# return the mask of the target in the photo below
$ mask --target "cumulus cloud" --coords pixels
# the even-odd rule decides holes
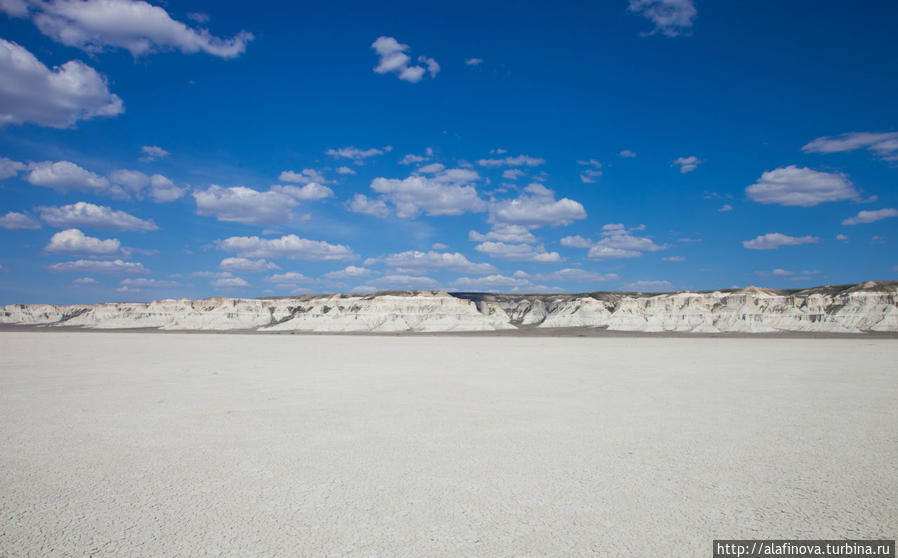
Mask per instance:
[[[302,187],[277,185],[264,192],[241,186],[227,188],[212,184],[207,190],[193,193],[197,206],[197,214],[204,216],[211,216],[226,222],[236,222],[252,225],[278,225],[290,222],[293,217],[291,209],[298,205],[298,200],[315,200],[334,195],[331,189],[316,183],[310,183]]]
[[[355,254],[348,246],[313,240],[304,239],[292,234],[278,238],[266,239],[255,236],[249,237],[232,237],[214,242],[217,248],[223,251],[235,253],[239,256],[249,258],[284,258],[302,260],[319,260],[324,261],[347,260],[356,258]]]
[[[884,209],[869,211],[861,211],[855,216],[842,221],[842,225],[853,225],[870,223],[884,219],[898,216],[898,210],[891,208],[884,208]]]
[[[434,176],[427,177],[416,174],[404,179],[375,178],[371,183],[371,189],[381,195],[382,199],[388,201],[395,207],[397,216],[404,219],[414,218],[423,213],[433,216],[442,215],[457,215],[469,212],[476,212],[486,210],[486,204],[478,195],[476,188],[471,184],[479,178],[476,172],[466,169],[447,169]]]
[[[595,260],[633,258],[640,257],[643,252],[665,250],[668,245],[658,245],[651,238],[635,235],[635,231],[643,230],[644,226],[634,227],[629,229],[622,224],[604,224],[601,234],[601,238],[589,249],[588,257]]]
[[[325,153],[331,157],[340,158],[344,158],[352,160],[357,164],[363,163],[365,159],[375,156],[381,155],[392,150],[392,148],[388,146],[382,149],[374,148],[363,150],[350,146],[336,149],[328,149]]]
[[[432,79],[441,70],[439,65],[432,57],[420,56],[416,59],[421,65],[410,65],[412,58],[406,53],[411,48],[407,45],[401,44],[394,37],[381,36],[371,44],[371,48],[375,50],[379,58],[379,62],[374,71],[380,74],[394,73],[398,75],[399,79],[413,83],[420,82],[426,71]]]
[[[590,159],[585,161],[579,160],[577,161],[578,165],[588,167],[580,173],[580,178],[583,183],[595,183],[602,174],[601,167],[602,169],[602,163],[594,159]]]
[[[802,151],[806,153],[828,153],[852,151],[859,149],[867,149],[886,161],[898,161],[898,132],[879,133],[861,132],[853,132],[834,136],[824,136],[814,140],[802,147]]]
[[[360,278],[369,276],[372,272],[368,269],[363,267],[353,266],[348,266],[343,269],[326,273],[322,276],[328,279],[337,279],[335,280],[343,279]]]
[[[169,156],[169,152],[158,146],[147,146],[141,146],[141,150],[142,156],[138,159],[142,162],[149,163]]]
[[[77,285],[97,284],[97,280],[91,277],[81,277],[83,278],[78,278],[73,280],[72,282]]]
[[[481,65],[485,61],[481,58],[469,58],[465,60],[465,64],[469,66],[476,66]]]
[[[165,176],[158,174],[153,174],[150,178],[150,182],[149,195],[155,202],[159,203],[170,202],[178,199],[185,194],[186,189],[175,186],[173,182]]]
[[[120,241],[115,238],[103,240],[85,235],[78,229],[67,229],[54,234],[45,249],[48,252],[66,254],[72,254],[94,256],[117,256],[123,253]]]
[[[603,274],[576,268],[567,268],[549,273],[534,274],[534,278],[541,281],[560,281],[583,282],[604,282],[618,279],[618,275],[613,273]]]
[[[478,165],[486,167],[498,167],[502,166],[519,167],[524,166],[533,167],[545,164],[545,159],[532,157],[525,155],[521,155],[513,157],[482,159],[477,161]],[[500,149],[495,151],[499,153]]]
[[[782,246],[790,246],[815,243],[819,242],[819,238],[812,236],[794,237],[779,233],[768,233],[757,237],[751,240],[741,242],[745,248],[756,250],[765,250],[776,249]]]
[[[120,259],[110,260],[82,260],[62,262],[48,266],[48,269],[55,272],[92,272],[108,274],[141,274],[148,273],[148,270],[139,262],[124,261]]]
[[[120,231],[151,231],[158,230],[157,225],[151,220],[144,220],[119,210],[114,210],[109,207],[96,205],[82,201],[77,203],[58,207],[39,207],[38,211],[42,220],[52,226],[61,228],[82,227]]]
[[[637,154],[629,149],[625,149],[625,150],[620,151],[618,155],[623,158],[633,158],[637,156]]]
[[[729,204],[723,204],[719,209],[718,207],[718,212],[728,212],[733,210],[733,207]]]
[[[287,273],[275,274],[270,276],[265,279],[266,282],[277,283],[279,287],[284,288],[295,286],[299,284],[313,282],[314,280],[298,272],[285,272]]]
[[[515,261],[528,261],[540,263],[550,263],[559,262],[564,259],[556,252],[547,252],[542,245],[516,244],[488,241],[477,245],[475,249],[492,257],[497,259]]]
[[[498,270],[492,265],[487,263],[475,263],[470,261],[461,253],[454,253],[430,251],[426,252],[414,251],[407,251],[386,256],[378,260],[402,273],[416,273],[431,270],[452,270],[467,273],[490,273]]]
[[[668,37],[676,37],[690,34],[697,12],[693,0],[629,0],[629,11],[639,13],[653,23],[654,29],[646,35],[661,34]]]
[[[230,257],[220,260],[219,269],[230,271],[258,272],[279,269],[277,265],[264,259],[252,259],[240,257]]]
[[[473,230],[469,231],[469,240],[477,242],[496,241],[510,243],[534,243],[537,239],[526,227],[519,225],[511,225],[502,223],[498,223],[491,228],[493,229],[485,234]]]
[[[566,225],[576,220],[587,218],[586,212],[581,203],[565,198],[556,201],[553,191],[537,183],[533,183],[528,186],[520,197],[514,199],[497,201],[490,205],[489,221],[494,224],[517,225],[531,228]]]
[[[278,180],[285,182],[290,182],[294,183],[307,184],[311,183],[326,184],[330,182],[318,171],[309,167],[298,172],[290,170],[287,170],[280,173]]]
[[[563,246],[577,248],[589,248],[595,243],[591,240],[578,235],[573,236],[567,236],[562,238],[560,242]]]
[[[680,157],[674,160],[671,164],[671,166],[679,167],[681,173],[687,173],[692,171],[696,169],[698,165],[702,162],[695,156],[689,156],[687,157]]]
[[[356,194],[353,198],[346,203],[347,207],[350,211],[382,218],[388,217],[391,213],[390,209],[383,200],[370,198],[362,194]]]
[[[33,123],[42,126],[58,128],[70,128],[79,121],[99,117],[115,116],[124,112],[122,100],[108,90],[106,79],[95,70],[82,62],[72,60],[50,70],[30,52],[18,44],[0,39],[0,127],[11,124]]]
[[[522,177],[527,173],[519,169],[513,168],[509,169],[505,169],[502,173],[502,178],[508,180],[516,180]]]
[[[116,290],[122,292],[129,292],[127,291],[139,292],[148,288],[154,288],[158,289],[163,288],[169,288],[179,286],[179,283],[172,281],[147,278],[139,278],[129,279],[123,279],[120,283],[121,287]]]
[[[9,212],[1,217],[0,218],[0,227],[9,230],[29,230],[40,229],[41,227],[40,223],[34,218],[22,213],[16,212]]]
[[[106,178],[89,171],[69,161],[61,161],[55,162],[46,161],[38,163],[30,165],[31,170],[26,179],[32,185],[50,188],[60,192],[76,191],[83,192],[104,193],[110,188],[110,181]]]
[[[28,167],[23,163],[4,157],[0,157],[0,180],[1,180],[15,176],[21,171],[26,169]]]
[[[434,153],[432,148],[428,147],[425,151],[425,155],[410,154],[406,154],[398,163],[401,165],[408,165],[423,162],[428,160],[432,158]],[[442,167],[440,164],[440,171]]]
[[[356,174],[356,171],[349,167],[345,166],[340,166],[334,171],[338,174],[343,175],[352,175]]]
[[[245,31],[226,39],[213,36],[207,29],[191,27],[174,19],[161,7],[139,0],[26,0],[27,8],[24,12],[20,9],[21,3],[16,2],[12,10],[8,1],[0,5],[0,10],[19,17],[29,16],[42,33],[63,44],[92,52],[101,51],[109,47],[126,49],[135,57],[161,51],[179,50],[184,53],[202,52],[225,59],[237,57],[245,51],[247,43],[253,39],[253,35]]]
[[[220,278],[210,283],[212,287],[223,288],[228,288],[249,287],[250,283],[244,279],[239,277],[223,277],[225,278]]]
[[[791,165],[764,172],[756,183],[746,188],[746,193],[750,199],[763,204],[777,204],[787,206],[799,206],[806,207],[818,205],[822,203],[846,200],[858,200],[860,195],[846,175],[841,173],[829,173]]]
[[[637,292],[664,292],[673,290],[673,286],[671,282],[662,280],[640,280],[623,285],[625,290]]]

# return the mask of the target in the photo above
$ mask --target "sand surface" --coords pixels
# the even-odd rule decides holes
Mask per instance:
[[[713,538],[895,538],[898,517],[898,341],[885,339],[529,338],[210,335],[0,332],[0,556],[157,556],[162,555],[297,556],[709,556]]]

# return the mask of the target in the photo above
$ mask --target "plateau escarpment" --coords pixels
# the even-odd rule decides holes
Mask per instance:
[[[334,332],[442,332],[584,327],[619,331],[719,333],[798,332],[843,333],[874,332],[898,332],[898,282],[870,282],[857,285],[820,287],[802,290],[777,290],[752,287],[734,290],[646,294],[607,292],[576,294],[530,294],[448,293],[440,291],[383,292],[367,295],[306,295],[298,297],[249,299],[219,298],[83,305],[20,304],[0,307],[0,324],[105,329],[152,328],[164,330],[230,330]]]

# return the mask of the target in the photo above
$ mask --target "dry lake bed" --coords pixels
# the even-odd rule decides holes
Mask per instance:
[[[2,332],[0,340],[0,556],[284,556],[512,556],[561,555],[711,556],[711,539],[796,538],[896,538],[898,510],[898,341],[891,339],[417,337]]]

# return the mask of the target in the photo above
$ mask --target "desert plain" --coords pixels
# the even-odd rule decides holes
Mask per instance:
[[[898,521],[898,340],[877,338],[813,338],[364,336],[4,331],[0,341],[0,556],[708,556],[714,538],[895,538]]]

